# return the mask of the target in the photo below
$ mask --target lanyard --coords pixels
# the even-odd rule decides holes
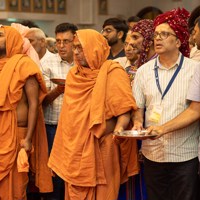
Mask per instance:
[[[181,68],[183,63],[184,57],[185,56],[181,55],[181,59],[179,64],[171,79],[168,84],[163,94],[160,86],[158,73],[157,60],[156,60],[154,68],[156,83],[159,91],[162,96],[161,99],[163,99],[165,95],[166,95],[173,83]]]

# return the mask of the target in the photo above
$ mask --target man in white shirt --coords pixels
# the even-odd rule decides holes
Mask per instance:
[[[158,135],[157,138],[160,137],[165,134],[173,131],[181,129],[191,124],[200,119],[200,65],[199,63],[199,67],[197,67],[188,91],[187,98],[187,100],[191,101],[191,102],[188,108],[186,109],[179,115],[175,118],[160,126],[152,126],[148,128],[148,130],[151,134],[155,134]]]
[[[197,62],[187,58],[189,55],[189,34],[187,20],[190,14],[184,9],[175,9],[158,16],[154,21],[155,32],[154,33],[154,44],[155,50],[158,55],[156,59],[150,61],[139,68],[135,76],[133,91],[139,109],[137,113],[133,118],[134,125],[133,129],[142,130],[144,121],[145,127],[161,125],[177,116],[186,109],[189,105],[186,99],[188,88],[197,67],[199,67]],[[199,125],[197,121],[186,128],[168,133],[154,140],[147,139],[142,141],[142,152],[144,156],[144,172],[147,189],[148,200],[167,200],[171,199],[182,200],[195,200],[197,193],[198,155],[198,147]],[[145,121],[143,116],[145,113]]]

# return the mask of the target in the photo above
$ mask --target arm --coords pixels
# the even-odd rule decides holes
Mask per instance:
[[[114,132],[120,132],[126,129],[127,128],[130,121],[130,112],[127,112],[123,114],[119,116],[118,116],[116,124],[114,130]]]
[[[57,97],[64,93],[64,91],[65,87],[63,86],[58,85],[57,87],[56,87],[52,90],[50,90],[43,101],[43,106],[47,106],[53,102]]]
[[[39,100],[39,86],[37,81],[35,77],[33,76],[32,76],[27,79],[27,80],[24,87],[24,91],[25,91],[28,103],[28,121],[27,134],[22,145],[22,147],[24,147],[26,151],[30,151],[32,147],[32,138],[35,128],[38,114]]]
[[[113,133],[114,131],[114,133],[116,132],[120,133],[121,132],[127,128],[129,124],[131,116],[131,114],[132,113],[128,112],[123,114],[119,116],[118,116],[116,125],[115,126]],[[114,141],[118,144],[122,143],[124,140],[125,139],[119,138],[118,138],[115,136],[113,136]]]
[[[139,130],[139,131],[143,129],[144,115],[144,109],[140,108],[137,109],[137,110],[132,113],[132,118],[133,126],[132,130]]]
[[[50,79],[53,77],[54,77],[54,72],[53,67],[54,61],[53,64],[51,58],[50,60],[46,60],[42,62],[42,67],[41,65],[42,72],[46,85],[48,92],[44,100],[43,101],[43,105],[44,107],[49,105],[50,104],[59,96],[64,93],[65,86],[58,85],[54,88],[52,88],[51,81]]]
[[[128,113],[125,113],[117,117],[114,117],[106,121],[106,129],[103,134],[102,137],[113,132],[120,132],[127,128],[128,124],[129,126],[130,118],[130,112],[126,112]]]
[[[160,126],[153,126],[148,128],[148,131],[154,134],[158,134],[159,136],[156,138],[160,137],[165,134],[173,131],[178,130],[190,125],[191,124],[200,118],[200,102],[198,102],[192,101],[189,107],[180,114],[175,118],[164,124]]]

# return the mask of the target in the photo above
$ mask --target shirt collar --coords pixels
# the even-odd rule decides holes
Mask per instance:
[[[74,62],[70,63],[66,62],[68,61],[62,60],[62,59],[58,53],[57,52],[58,61],[61,63],[65,63],[71,66],[75,65],[74,64]]]
[[[155,67],[162,69],[166,69],[166,68],[162,66],[159,60],[159,57],[161,56],[157,56],[155,60],[155,63],[157,63],[157,66]],[[178,66],[180,63],[181,58],[182,54],[183,53],[179,52],[179,56],[173,67],[169,68],[170,69]],[[154,69],[154,66],[152,66],[152,69]]]

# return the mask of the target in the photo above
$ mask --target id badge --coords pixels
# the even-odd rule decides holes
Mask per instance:
[[[162,111],[163,110],[162,106],[158,105],[154,105],[152,110],[150,114],[149,121],[156,123],[158,123],[161,117]]]

